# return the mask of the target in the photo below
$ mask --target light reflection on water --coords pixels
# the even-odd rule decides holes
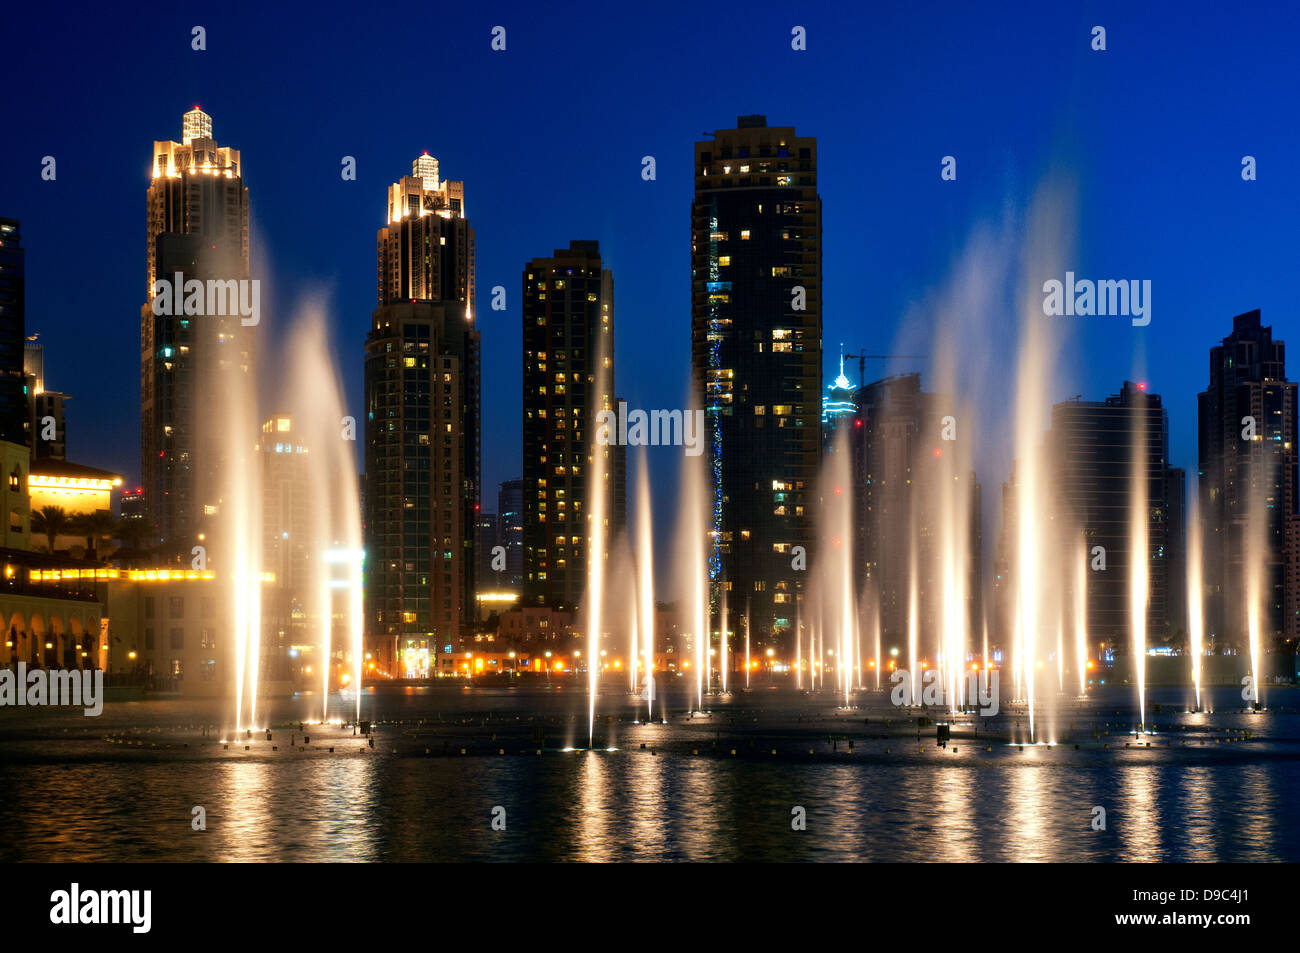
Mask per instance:
[[[1052,860],[1247,861],[1300,859],[1300,831],[1285,803],[1300,786],[1296,714],[1273,714],[1255,724],[1272,735],[1256,754],[1220,749],[1073,751],[1061,747],[963,746],[959,753],[903,741],[862,743],[852,760],[764,760],[761,751],[731,757],[726,725],[719,716],[702,735],[684,735],[682,726],[598,725],[597,740],[621,749],[497,755],[497,748],[471,756],[413,757],[343,746],[336,754],[261,753],[131,752],[108,746],[75,720],[68,739],[24,739],[11,730],[0,742],[0,860],[371,861],[1047,861]],[[700,752],[640,750],[681,737],[702,738]],[[191,809],[198,804],[207,810],[207,832],[191,831]],[[807,830],[791,830],[791,809],[799,805],[807,812]],[[507,830],[491,830],[492,808],[505,807]],[[1092,831],[1093,806],[1106,808],[1106,830]],[[560,726],[551,745],[570,736]],[[492,700],[498,712],[513,702]]]

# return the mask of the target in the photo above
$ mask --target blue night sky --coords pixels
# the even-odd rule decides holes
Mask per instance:
[[[520,272],[525,261],[579,238],[598,239],[616,280],[617,390],[636,407],[681,407],[687,388],[689,345],[689,223],[693,142],[751,112],[818,138],[824,219],[826,381],[834,376],[839,341],[853,351],[928,350],[925,319],[902,335],[903,319],[946,288],[973,234],[1021,217],[1048,176],[1074,183],[1073,251],[1064,264],[1083,277],[1151,279],[1154,320],[1141,329],[1120,318],[1052,318],[1072,328],[1054,398],[1102,399],[1139,374],[1169,407],[1172,463],[1196,469],[1196,394],[1208,381],[1208,348],[1230,331],[1232,315],[1258,307],[1279,336],[1297,343],[1295,226],[1300,217],[1296,10],[1289,3],[1251,10],[1214,4],[1050,3],[837,5],[733,4],[734,20],[715,20],[716,6],[693,4],[413,4],[398,8],[324,2],[286,10],[275,4],[154,4],[131,14],[104,3],[74,14],[70,5],[26,4],[5,13],[5,94],[0,106],[0,214],[21,218],[27,257],[28,328],[45,342],[48,386],[69,392],[69,457],[139,477],[139,314],[144,288],[144,199],[153,139],[180,139],[180,115],[196,103],[212,115],[217,142],[240,149],[252,200],[254,257],[264,263],[263,328],[277,338],[306,294],[326,290],[348,406],[362,417],[362,347],[375,299],[375,231],[384,221],[385,191],[424,149],[439,159],[443,178],[463,179],[476,238],[483,376],[483,509],[494,510],[496,483],[520,475]],[[671,505],[680,450],[652,450],[658,505]],[[1016,314],[990,322],[1004,328],[1007,401],[1012,397]],[[487,310],[491,286],[506,286],[509,311]],[[958,181],[940,181],[940,156],[957,156]],[[1257,157],[1259,181],[1241,181],[1241,157]],[[357,157],[358,181],[340,180],[341,156]],[[508,52],[490,51],[490,30],[507,27]],[[808,51],[790,50],[793,25],[807,27]],[[1090,50],[1092,25],[1107,27],[1107,51]],[[658,180],[641,181],[641,156],[656,156]],[[57,181],[40,181],[43,155],[57,157]],[[191,26],[207,28],[207,51],[190,50]],[[1008,473],[980,472],[987,499]],[[913,365],[868,366],[869,378]]]

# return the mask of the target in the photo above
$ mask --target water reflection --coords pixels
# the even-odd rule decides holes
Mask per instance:
[[[597,724],[597,739],[619,738],[619,751],[555,751],[585,713],[580,692],[548,698],[507,693],[434,696],[418,693],[382,701],[402,707],[373,750],[350,736],[332,752],[291,749],[278,733],[275,745],[166,747],[170,731],[197,736],[203,713],[170,703],[109,708],[97,726],[42,711],[0,724],[0,860],[371,861],[691,860],[696,861],[1044,861],[1048,860],[1243,861],[1300,859],[1300,830],[1284,802],[1300,785],[1300,716],[1279,707],[1263,716],[1234,711],[1221,699],[1217,715],[1157,715],[1173,722],[1151,749],[1009,745],[1010,720],[981,745],[963,741],[955,752],[912,740],[861,737],[854,752],[829,747],[827,735],[847,729],[848,718],[832,725],[819,700],[763,698],[755,717],[808,734],[782,738],[778,756],[736,734],[751,718],[734,704],[711,718],[685,722],[678,711],[670,725]],[[458,721],[471,722],[485,740],[517,730],[521,743],[495,741],[461,754],[441,741],[411,742],[431,723],[455,739]],[[546,750],[537,755],[528,720],[539,708],[546,713]],[[131,745],[105,742],[104,732],[138,730]],[[191,808],[207,809],[207,832],[191,831]],[[281,708],[281,720],[319,705],[319,699]],[[1093,806],[1106,808],[1106,830],[1092,830]],[[806,811],[806,830],[791,826],[796,806]],[[505,830],[491,827],[495,807],[505,809]],[[1092,718],[1096,713],[1071,710],[1070,720]],[[1128,713],[1100,717],[1128,724]]]

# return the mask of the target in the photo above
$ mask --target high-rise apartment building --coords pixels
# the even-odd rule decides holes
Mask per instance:
[[[1171,598],[1171,588],[1184,586],[1181,578],[1172,578],[1171,566],[1182,535],[1171,526],[1170,492],[1175,493],[1174,508],[1182,506],[1176,476],[1168,466],[1168,418],[1159,395],[1148,393],[1144,385],[1125,380],[1120,392],[1101,401],[1068,400],[1054,405],[1049,443],[1053,471],[1051,483],[1059,532],[1059,564],[1064,580],[1072,580],[1077,539],[1081,533],[1090,558],[1087,579],[1087,626],[1091,642],[1107,641],[1128,650],[1131,627],[1130,589],[1132,561],[1134,474],[1142,473],[1148,517],[1147,542],[1148,585],[1147,634],[1151,644],[1178,635],[1177,597]],[[1091,569],[1095,547],[1104,549],[1105,571]]]
[[[1269,649],[1300,636],[1300,568],[1295,564],[1300,547],[1300,517],[1297,513],[1297,383],[1286,380],[1285,343],[1274,339],[1271,326],[1263,326],[1259,309],[1234,316],[1232,333],[1210,350],[1209,387],[1198,395],[1199,430],[1198,479],[1200,512],[1203,523],[1206,634],[1243,649],[1247,644],[1246,577],[1252,530],[1263,533],[1262,631]],[[1252,505],[1259,517],[1252,522]]]
[[[158,280],[173,282],[179,273],[185,281],[241,282],[249,280],[249,197],[238,150],[222,147],[213,139],[211,117],[196,107],[184,115],[182,140],[154,142],[152,176],[146,197],[146,299],[141,311],[142,483],[149,527],[148,544],[158,545],[161,553],[189,560],[191,548],[218,504],[220,455],[216,421],[199,419],[206,383],[221,369],[233,369],[253,383],[254,327],[244,325],[236,307],[227,302],[222,314],[187,314],[178,297],[171,307],[154,309]]]
[[[522,591],[523,567],[523,533],[524,521],[523,480],[502,481],[499,488],[498,499],[499,544],[506,549],[506,568],[498,585],[507,590],[517,593]]]
[[[883,643],[887,646],[907,645],[909,595],[914,573],[919,617],[924,631],[938,631],[942,609],[941,550],[945,536],[942,480],[958,480],[965,498],[966,529],[965,594],[970,631],[977,634],[982,614],[982,537],[981,488],[972,470],[954,474],[942,456],[944,448],[956,453],[957,443],[942,440],[942,417],[950,412],[950,402],[940,395],[924,391],[919,373],[895,375],[857,387],[853,393],[855,412],[838,423],[847,436],[853,484],[855,572],[870,600],[868,611],[879,611]]]
[[[31,441],[28,400],[24,388],[24,348],[26,332],[25,311],[25,252],[21,240],[20,221],[9,218],[0,218],[0,441],[27,446]]]
[[[550,257],[530,260],[523,271],[523,604],[573,612],[583,598],[588,572],[588,515],[592,506],[590,481],[594,451],[605,454],[607,540],[625,529],[625,454],[623,446],[593,447],[597,412],[617,409],[614,379],[614,287],[611,271],[603,266],[597,241],[574,241]]]
[[[695,393],[706,414],[711,535],[710,572],[715,594],[726,588],[731,606],[748,605],[757,646],[793,625],[805,575],[792,567],[792,546],[811,547],[816,478],[821,452],[822,273],[821,201],[817,192],[817,142],[788,126],[769,127],[764,116],[742,116],[734,129],[721,129],[694,147],[695,192],[691,210],[692,248],[692,365]]]
[[[387,224],[377,232],[378,301],[365,347],[365,595],[367,646],[379,671],[396,677],[423,677],[437,670],[437,654],[456,651],[467,627],[475,623],[476,530],[480,472],[480,341],[474,318],[474,233],[466,216],[464,183],[439,179],[437,162],[426,154],[414,160],[412,172],[388,189]]]
[[[32,334],[24,345],[24,378],[30,416],[29,430],[31,438],[33,460],[66,460],[66,422],[65,405],[70,395],[49,389],[46,385],[44,348]]]

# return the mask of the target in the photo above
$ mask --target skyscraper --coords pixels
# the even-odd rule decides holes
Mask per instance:
[[[1176,477],[1168,467],[1168,420],[1159,395],[1146,392],[1146,386],[1125,380],[1120,392],[1100,401],[1069,400],[1053,405],[1050,442],[1061,534],[1059,554],[1064,578],[1070,579],[1077,536],[1081,532],[1090,555],[1098,545],[1105,550],[1105,570],[1087,572],[1087,626],[1092,641],[1106,640],[1127,650],[1131,631],[1130,586],[1131,581],[1133,476],[1136,467],[1146,478],[1148,587],[1147,629],[1150,643],[1177,635],[1177,621],[1171,617],[1170,588],[1184,583],[1171,577],[1170,564],[1180,537],[1169,525],[1171,487],[1177,495]]]
[[[71,395],[47,389],[45,372],[44,347],[36,341],[37,335],[32,334],[24,345],[24,378],[30,416],[30,429],[33,460],[66,460],[66,425],[65,404]]]
[[[696,397],[706,413],[713,549],[709,565],[713,586],[729,589],[731,606],[748,605],[757,645],[793,623],[804,583],[802,573],[792,568],[791,547],[811,545],[814,487],[821,447],[822,268],[820,199],[817,190],[816,139],[798,136],[793,126],[769,127],[764,116],[742,116],[734,129],[716,130],[711,140],[694,144],[695,191],[692,206],[692,367]]]
[[[25,313],[25,251],[22,246],[19,220],[0,217],[0,441],[30,446],[28,399],[24,389],[24,348],[26,332]]]
[[[474,320],[474,233],[465,212],[464,183],[440,180],[436,160],[426,154],[414,160],[411,172],[388,190],[387,224],[377,232],[378,301],[365,347],[365,595],[367,643],[379,671],[395,676],[421,677],[436,670],[438,652],[456,652],[463,632],[475,619],[475,558],[480,466],[480,343]]]
[[[1210,350],[1209,385],[1198,397],[1199,428],[1198,481],[1205,561],[1206,633],[1242,647],[1247,643],[1245,577],[1253,498],[1261,511],[1265,540],[1262,628],[1268,646],[1300,635],[1300,570],[1296,565],[1300,519],[1297,513],[1297,384],[1286,379],[1284,341],[1274,340],[1271,327],[1262,326],[1259,309],[1234,316],[1232,333]]]
[[[847,434],[853,480],[855,567],[878,609],[885,646],[906,644],[911,573],[916,572],[917,609],[926,632],[938,629],[942,606],[941,541],[943,537],[942,481],[946,478],[958,479],[964,488],[968,517],[965,591],[971,632],[977,632],[982,613],[982,545],[981,488],[973,471],[951,475],[942,458],[943,447],[956,448],[956,444],[941,441],[941,419],[952,407],[944,396],[924,391],[919,373],[894,375],[859,387],[854,391],[855,415],[840,421]]]
[[[249,199],[238,150],[218,146],[212,135],[212,118],[196,107],[184,115],[182,141],[154,141],[152,179],[147,191],[146,300],[141,310],[142,481],[150,539],[164,553],[188,559],[192,545],[217,504],[216,471],[220,464],[215,422],[198,420],[203,382],[218,366],[235,367],[250,379],[253,373],[253,331],[234,314],[188,315],[179,303],[156,314],[153,305],[159,280],[173,281],[178,272],[185,281],[246,281],[249,277]]]
[[[598,242],[575,240],[552,256],[528,261],[523,272],[523,604],[573,612],[582,600],[587,578],[588,542],[587,512],[590,508],[590,465],[598,411],[617,409],[614,394],[614,285],[611,271],[603,267]],[[625,455],[623,446],[602,447],[610,464],[604,469],[610,496],[606,513],[611,539],[625,527]]]
[[[524,523],[523,480],[502,481],[499,488],[498,501],[499,541],[506,551],[506,568],[503,577],[504,588],[517,593],[521,591],[523,574],[523,527]]]

